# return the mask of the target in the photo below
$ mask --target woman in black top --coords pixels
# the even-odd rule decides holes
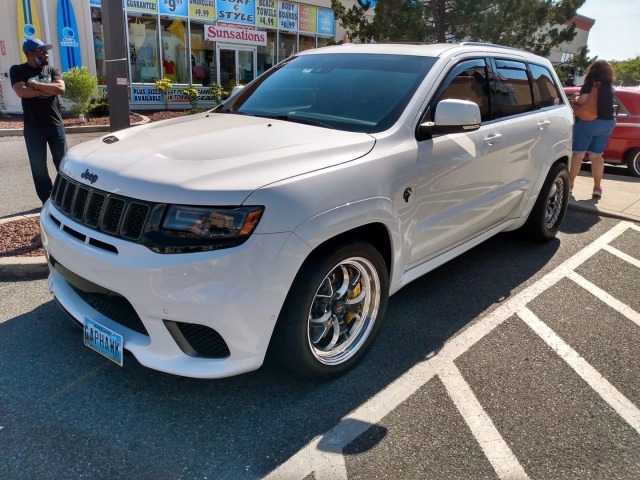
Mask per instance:
[[[579,97],[573,102],[580,105],[584,104],[592,93],[594,86],[597,86],[597,119],[590,121],[576,119],[573,131],[573,152],[570,169],[570,186],[572,187],[586,153],[589,157],[594,184],[592,196],[599,199],[602,195],[601,181],[604,173],[603,153],[607,142],[615,126],[613,90],[614,74],[612,67],[607,61],[597,60],[588,67],[584,84],[581,89]]]

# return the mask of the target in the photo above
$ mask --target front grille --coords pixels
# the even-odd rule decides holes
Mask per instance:
[[[129,329],[148,336],[147,330],[133,307],[127,299],[119,294],[109,290],[85,279],[72,272],[58,262],[50,255],[49,260],[54,268],[67,282],[78,296],[91,307],[103,315]]]
[[[204,325],[164,320],[165,325],[180,348],[188,355],[195,357],[216,358],[226,358],[230,356],[230,352],[226,343],[220,334],[215,330]]]
[[[51,195],[51,201],[65,216],[90,228],[108,235],[130,241],[139,242],[144,231],[147,220],[151,211],[157,204],[116,195],[79,183],[62,174],[58,174]]]

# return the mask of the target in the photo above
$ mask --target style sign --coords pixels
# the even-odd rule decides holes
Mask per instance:
[[[250,25],[255,25],[255,0],[218,0],[218,7],[217,16],[218,20],[235,23]]]

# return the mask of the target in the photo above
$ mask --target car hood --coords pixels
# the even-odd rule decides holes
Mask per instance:
[[[368,153],[374,147],[375,139],[368,134],[346,132],[285,121],[231,114],[207,113],[149,124],[120,131],[79,145],[69,150],[61,169],[65,174],[78,181],[108,192],[150,201],[198,204],[241,204],[251,192],[268,184],[356,159]],[[107,144],[109,137],[116,137],[116,141]]]

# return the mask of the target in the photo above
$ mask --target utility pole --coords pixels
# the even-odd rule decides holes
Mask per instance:
[[[129,77],[128,70],[128,50],[126,40],[124,7],[122,2],[110,0],[102,2],[103,31],[107,33],[104,37],[105,59],[107,82],[107,90],[109,107],[110,127],[112,132],[130,127],[128,88],[128,81]]]

